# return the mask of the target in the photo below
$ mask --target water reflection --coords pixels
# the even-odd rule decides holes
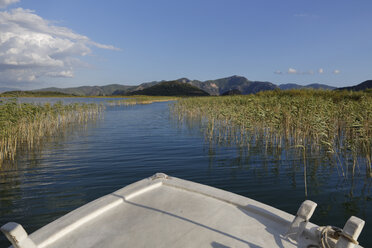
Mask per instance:
[[[23,224],[26,229],[30,232],[43,225],[52,221],[58,216],[64,215],[73,209],[86,203],[86,199],[81,186],[76,186],[62,191],[58,189],[58,184],[73,184],[73,178],[64,177],[64,173],[79,169],[75,166],[67,166],[64,161],[73,159],[69,155],[62,153],[56,154],[56,151],[62,151],[70,148],[69,146],[73,140],[82,140],[90,134],[91,130],[97,127],[102,119],[96,119],[82,125],[76,124],[71,124],[67,128],[60,130],[52,136],[47,136],[42,139],[37,146],[30,148],[25,144],[19,148],[14,161],[5,161],[0,168],[0,215],[1,225],[8,221],[17,221]],[[3,236],[0,237],[0,246],[5,245],[7,242]],[[50,159],[54,159],[58,156],[56,163],[44,163]]]
[[[366,177],[366,180],[370,181],[371,175],[369,170],[371,166],[367,157],[362,154],[355,158],[355,153],[351,150],[343,149],[341,153],[333,154],[319,146],[314,146],[310,144],[306,146],[294,145],[287,139],[279,134],[273,135],[261,130],[254,132],[243,130],[238,127],[217,124],[199,116],[179,116],[178,113],[173,113],[173,120],[178,128],[185,128],[192,133],[204,136],[208,152],[212,160],[216,154],[215,150],[219,147],[224,147],[235,148],[236,155],[234,164],[239,166],[248,165],[256,158],[264,162],[268,160],[281,161],[295,160],[303,165],[310,164],[310,178],[315,179],[322,166],[332,170],[336,170],[338,175],[342,176],[346,181],[353,180],[355,176],[359,177]]]

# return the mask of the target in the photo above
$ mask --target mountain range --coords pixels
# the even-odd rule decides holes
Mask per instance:
[[[278,86],[281,90],[296,89],[302,89],[306,88],[311,89],[317,89],[332,90],[337,88],[335,87],[323,84],[311,84],[305,85],[305,86],[292,83],[288,83],[290,84],[281,84]]]
[[[372,89],[372,80],[368,80],[366,81],[365,81],[359,84],[354,86],[338,88],[337,90],[348,90],[357,91],[369,89]]]
[[[16,91],[20,89],[5,87],[0,87],[0,93],[10,91]]]
[[[162,82],[146,88],[140,90],[132,91],[126,94],[127,95],[140,95],[161,96],[206,96],[210,95],[210,94],[199,88],[190,84],[181,82],[179,81],[165,81],[167,82]]]
[[[150,92],[156,85],[166,82],[172,82],[162,86],[169,90],[170,84],[177,84],[178,90],[180,94],[193,94],[196,92],[195,88],[183,87],[182,84],[194,86],[210,95],[219,95],[228,94],[232,92],[239,92],[242,94],[250,94],[262,91],[280,89],[284,90],[291,89],[298,89],[307,88],[332,90],[337,88],[323,84],[311,84],[304,86],[296,84],[284,84],[276,85],[270,82],[254,81],[250,81],[244,77],[235,75],[235,76],[206,81],[192,80],[186,78],[182,78],[171,81],[155,81],[143,83],[139,85],[129,85],[113,84],[102,86],[84,86],[69,88],[58,88],[54,87],[41,89],[32,91],[53,92],[57,92],[79,96],[100,96],[123,95],[128,95],[139,94],[138,91],[140,91],[144,94],[143,90],[150,88]],[[339,88],[337,89],[359,90],[372,88],[372,79],[355,86],[349,87]],[[162,87],[155,87],[156,93]],[[200,92],[195,94],[202,94]]]

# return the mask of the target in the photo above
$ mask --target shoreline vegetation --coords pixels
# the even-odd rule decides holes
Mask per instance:
[[[37,92],[29,91],[10,91],[6,92],[0,93],[0,99],[3,98],[7,98],[28,97],[50,97],[65,98],[63,97],[70,98],[123,98],[123,96],[119,95],[114,95],[102,96],[96,95],[98,96],[90,96],[80,95],[68,94],[59,92],[49,91],[35,91]]]
[[[31,149],[39,145],[43,138],[51,136],[73,123],[84,124],[90,120],[98,118],[104,107],[96,104],[85,104],[77,103],[65,105],[59,102],[52,105],[49,103],[42,105],[27,103],[17,103],[16,99],[0,100],[0,167],[6,161],[14,161],[18,150],[26,148]]]
[[[136,105],[141,104],[139,105],[151,104],[157,102],[161,102],[176,101],[180,99],[180,97],[159,96],[149,96],[141,95],[138,95],[134,96],[129,96],[128,98],[119,100],[108,100],[106,101],[109,106],[129,106]]]
[[[302,89],[300,90],[280,90],[260,92],[254,95],[247,95],[185,98],[178,101],[172,105],[171,110],[180,123],[197,123],[203,131],[207,140],[218,143],[235,144],[248,147],[258,140],[262,138],[267,149],[268,146],[289,149],[295,148],[302,154],[323,154],[336,163],[338,171],[343,177],[347,177],[349,170],[353,175],[365,162],[366,176],[372,177],[371,163],[372,131],[372,90],[356,92],[348,91],[335,91]],[[307,161],[304,157],[304,167]]]
[[[0,94],[0,97],[8,97],[12,98],[17,97],[78,97],[75,95],[67,94],[59,92],[49,91],[39,91],[35,92],[31,91],[7,91],[9,92],[4,92]]]

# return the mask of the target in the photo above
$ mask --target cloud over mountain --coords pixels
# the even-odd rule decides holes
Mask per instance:
[[[49,21],[44,19],[36,14],[31,10],[20,8],[0,12],[0,84],[3,82],[11,82],[15,83],[20,82],[31,82],[41,77],[73,77],[75,68],[84,64],[79,58],[92,53],[91,47],[95,47],[103,49],[120,50],[112,46],[98,43],[91,40],[86,36],[74,32],[68,28],[54,25]],[[6,3],[15,2],[14,0],[0,0],[0,6]]]

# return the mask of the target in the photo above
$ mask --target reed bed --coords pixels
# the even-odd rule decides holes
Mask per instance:
[[[345,176],[350,167],[353,173],[361,157],[363,163],[366,163],[367,175],[372,176],[371,167],[372,126],[372,91],[360,92],[312,90],[295,90],[281,91],[264,91],[255,95],[189,98],[180,100],[172,106],[172,111],[177,119],[184,123],[197,122],[201,127],[207,139],[214,142],[231,144],[231,143],[248,146],[258,140],[264,140],[265,148],[269,146],[288,149],[297,148],[301,153],[323,153],[337,163],[341,175]]]
[[[135,97],[131,97],[127,99],[115,100],[111,100],[107,101],[107,104],[110,106],[130,106],[140,104],[151,104],[156,102],[160,102],[175,101],[179,99],[179,97],[156,96],[137,96]]]
[[[49,104],[39,105],[27,103],[19,103],[15,100],[9,100],[5,101],[0,101],[0,166],[5,160],[14,161],[17,152],[22,146],[31,149],[39,144],[44,137],[51,136],[73,123],[82,124],[98,117],[104,108],[100,105],[94,104],[82,104],[77,103],[64,105],[60,102],[53,105]]]

